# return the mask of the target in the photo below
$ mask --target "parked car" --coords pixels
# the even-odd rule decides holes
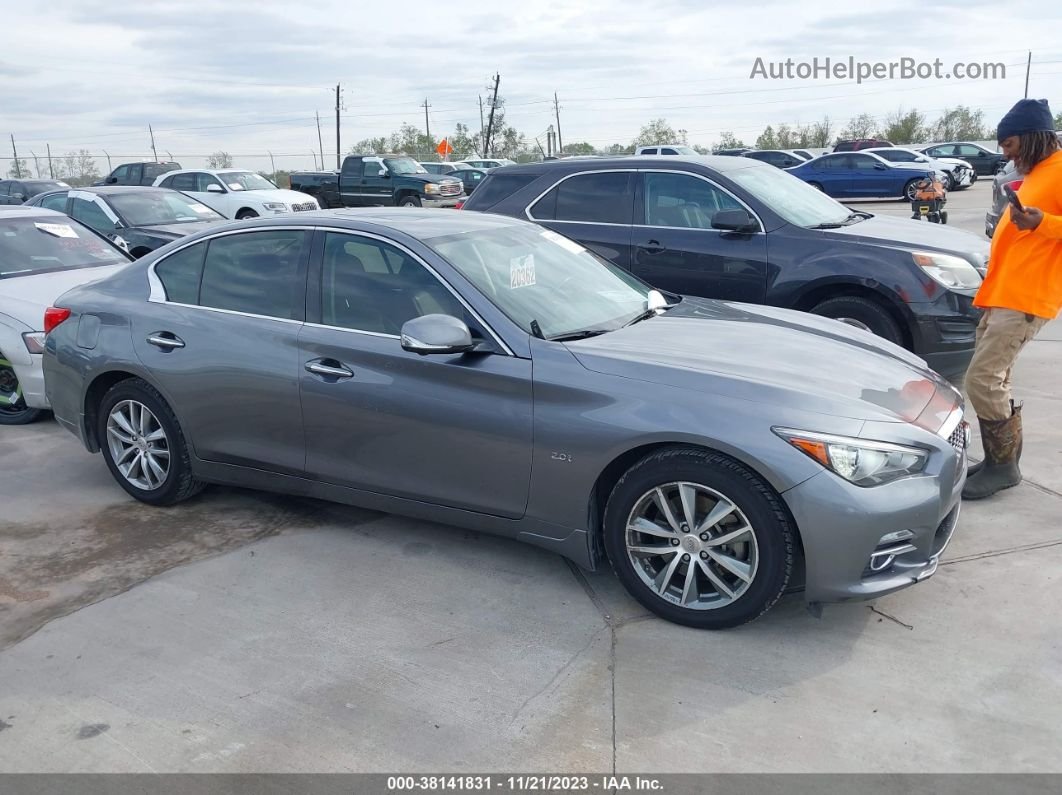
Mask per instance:
[[[967,142],[950,143],[938,144],[918,149],[923,153],[934,158],[959,158],[971,164],[978,175],[992,176],[998,172],[1006,161],[1001,153],[991,151],[978,144]]]
[[[174,240],[224,221],[224,217],[196,200],[176,191],[162,188],[131,186],[102,186],[50,192],[36,196],[28,204],[58,211],[78,220],[138,258]]]
[[[981,315],[971,302],[985,272],[989,246],[981,237],[952,228],[851,210],[783,171],[748,158],[627,158],[591,162],[530,164],[494,171],[465,203],[464,209],[530,219],[569,237],[658,288],[675,293],[797,309],[847,321],[915,352],[936,370],[959,381],[973,353],[975,327]]]
[[[436,174],[451,175],[458,170],[470,168],[469,164],[459,161],[450,161],[446,162],[421,162],[420,165],[429,173]]]
[[[46,311],[62,294],[74,287],[112,274],[130,262],[129,256],[90,229],[60,213],[36,207],[5,207],[0,210],[0,425],[19,425],[35,421],[48,409],[41,360],[44,348],[43,324]]]
[[[874,154],[866,152],[846,152],[824,155],[791,168],[787,172],[832,197],[839,198],[873,198],[896,197],[908,201],[913,200],[919,179],[934,176],[937,172],[928,165],[909,163],[892,163]],[[939,176],[943,181],[947,177],[942,171]]]
[[[833,148],[833,152],[852,152],[872,148],[890,147],[894,145],[890,141],[879,139],[867,138],[865,139],[855,139],[838,141]]]
[[[181,165],[176,162],[140,162],[120,165],[116,168],[105,178],[95,183],[94,186],[111,185],[132,185],[151,186],[155,184],[158,177],[166,173],[181,169]]]
[[[788,151],[782,150],[753,150],[755,151],[745,152],[743,156],[764,162],[779,168],[790,168],[806,162],[806,159]]]
[[[992,187],[992,205],[986,213],[985,224],[985,233],[988,238],[992,238],[1003,212],[1007,205],[1006,195],[1003,191],[1003,185],[1008,184],[1016,191],[1020,188],[1024,178],[1015,168],[1013,161],[1007,161],[1003,170],[994,176]]]
[[[478,185],[485,179],[489,172],[487,169],[465,168],[467,169],[460,169],[450,173],[448,176],[460,180],[464,186],[464,190],[467,195],[471,195]]]
[[[791,150],[787,150],[799,156],[804,160],[809,160],[813,159],[817,155],[814,155],[810,152],[804,149],[795,149]]]
[[[700,156],[695,149],[686,145],[673,144],[667,145],[640,146],[636,148],[635,155],[671,155]]]
[[[945,186],[948,191],[966,189],[976,180],[976,172],[971,164],[957,158],[931,158],[927,155],[913,150],[901,147],[863,149],[867,153],[876,155],[891,163],[916,164],[930,168],[937,172],[946,174]]]
[[[290,189],[315,198],[321,208],[327,209],[340,208],[344,206],[338,188],[338,170],[331,171],[310,171],[292,172],[289,176]]]
[[[503,158],[487,158],[483,159],[467,159],[462,161],[471,167],[487,169],[491,169],[506,166],[516,165],[515,161]]]
[[[717,156],[740,156],[752,150],[750,147],[738,147],[736,148],[727,148],[715,150],[713,154]]]
[[[344,206],[387,206],[449,208],[455,207],[465,196],[462,182],[447,175],[430,174],[418,163],[408,156],[351,155],[345,158],[339,177],[339,190]]]
[[[203,169],[175,171],[156,179],[155,185],[183,192],[230,219],[244,219],[254,217],[316,210],[320,208],[314,197],[294,190],[278,188],[273,182],[254,172],[235,169]]]
[[[324,498],[508,536],[553,550],[590,569],[608,559],[623,584],[646,608],[671,621],[703,628],[727,628],[762,616],[790,584],[802,584],[809,602],[874,598],[932,576],[955,527],[966,467],[962,397],[906,350],[836,322],[784,310],[664,295],[572,241],[527,222],[481,214],[383,209],[268,218],[200,235],[143,259],[109,279],[65,294],[51,310],[44,365],[55,418],[103,459],[122,489],[152,506],[178,503],[214,482]]]
[[[69,184],[56,180],[17,180],[0,180],[0,205],[21,205],[41,193],[57,189],[70,188]]]

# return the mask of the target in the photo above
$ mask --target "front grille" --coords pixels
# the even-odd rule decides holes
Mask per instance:
[[[460,195],[463,188],[462,183],[458,182],[445,182],[439,184],[439,193],[443,196],[452,197]]]
[[[305,202],[307,203],[296,204],[292,204],[292,210],[295,212],[307,211],[311,211],[317,209],[316,203],[312,202]]]
[[[968,424],[964,419],[956,427],[948,439],[949,442],[958,453],[962,454],[966,449],[966,439]]]

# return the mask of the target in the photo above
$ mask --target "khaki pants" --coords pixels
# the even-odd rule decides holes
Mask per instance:
[[[1011,374],[1014,363],[1019,353],[1026,343],[1033,339],[1049,319],[1008,309],[988,308],[984,313],[976,330],[976,341],[975,352],[965,378],[965,386],[970,401],[979,419],[999,421],[1009,419],[1012,413],[1011,402]]]

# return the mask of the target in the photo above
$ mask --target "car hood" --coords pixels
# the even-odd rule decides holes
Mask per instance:
[[[42,329],[44,309],[53,305],[59,296],[76,287],[111,276],[127,265],[117,265],[82,268],[0,280],[0,313],[14,318],[35,330]]]
[[[160,224],[134,227],[136,230],[169,239],[175,239],[202,231],[214,225],[224,222],[225,218],[218,220],[164,224]]]
[[[850,238],[856,242],[887,243],[893,247],[916,248],[926,248],[962,256],[981,271],[987,263],[991,243],[972,233],[942,224],[918,223],[906,218],[875,216],[863,221],[836,229],[826,230],[826,234]]]
[[[399,175],[401,178],[414,180],[426,183],[435,183],[452,182],[461,183],[460,179],[454,177],[449,174],[414,173],[412,174]]]
[[[924,425],[936,431],[959,400],[958,394],[918,357],[874,335],[836,321],[792,310],[687,297],[662,315],[597,337],[567,343],[570,352],[590,371],[774,405],[856,419],[911,422],[921,417],[938,391],[943,395],[934,402],[934,417]]]

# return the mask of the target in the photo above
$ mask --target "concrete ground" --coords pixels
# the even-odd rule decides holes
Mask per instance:
[[[1057,609],[1062,564],[1062,377],[1058,367],[1062,324],[1055,323],[1027,348],[1016,369],[1016,389],[1026,404],[1025,484],[986,502],[965,504],[957,534],[936,577],[872,604],[829,606],[817,620],[792,596],[752,625],[722,633],[697,632],[655,619],[627,596],[609,571],[584,574],[552,554],[507,540],[350,508],[234,490],[211,489],[191,503],[163,511],[133,503],[112,480],[100,457],[89,455],[51,421],[0,432],[0,696],[0,772],[594,771],[697,772],[1062,772],[1062,620]],[[951,223],[979,232],[989,186],[985,180],[950,199]],[[901,203],[860,203],[874,212],[904,214]]]

